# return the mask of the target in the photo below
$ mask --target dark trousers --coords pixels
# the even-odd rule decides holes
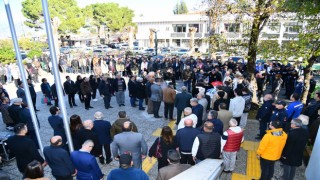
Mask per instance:
[[[85,108],[89,108],[90,106],[91,97],[91,93],[87,93],[85,99],[84,97]]]
[[[186,80],[188,81],[183,81],[185,87],[186,85],[188,92],[191,92],[191,80]]]
[[[153,101],[153,111],[154,117],[159,117],[159,110],[161,103],[161,101]]]
[[[70,176],[53,176],[57,179],[55,180],[73,180],[73,178],[70,174]]]
[[[181,110],[177,109],[177,120],[176,124],[178,125],[181,119],[182,114],[183,110]]]
[[[186,164],[195,165],[195,163],[193,159],[192,154],[184,154],[180,153],[181,155],[180,163],[182,164]]]
[[[105,153],[105,157],[108,162],[111,158],[110,144],[106,144],[100,145],[101,144],[98,145],[101,150],[102,153],[104,148]]]
[[[132,107],[136,106],[135,101],[136,101],[136,97],[135,96],[131,96],[130,99],[130,103]]]
[[[58,101],[59,103],[58,97],[55,97],[54,100],[54,106],[58,107]]]
[[[271,180],[273,176],[274,172],[274,167],[275,161],[268,160],[261,158],[260,158],[261,174],[260,180]]]
[[[70,106],[73,107],[71,106],[75,105],[75,94],[68,94],[68,101]]]
[[[143,99],[138,99],[139,101],[139,110],[143,110],[144,106],[143,108],[143,103],[144,99],[142,98]]]
[[[174,104],[175,103],[164,103],[164,117],[167,118],[168,118],[168,113],[169,115],[169,119],[173,119]]]
[[[36,106],[36,97],[32,97],[32,101],[35,111],[37,109]]]
[[[108,95],[103,97],[105,108],[109,108],[110,107],[111,95]]]
[[[295,173],[296,171],[296,166],[291,166],[283,164],[283,172],[282,179],[285,180],[294,180]]]
[[[96,99],[96,95],[97,89],[92,89],[92,99]]]
[[[82,93],[80,92],[78,92],[79,98],[81,103],[85,102],[84,101],[84,97]]]
[[[259,128],[260,132],[260,136],[262,139],[265,134],[268,126],[268,123],[264,121],[260,121]]]

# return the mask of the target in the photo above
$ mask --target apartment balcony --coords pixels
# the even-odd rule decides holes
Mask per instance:
[[[202,38],[203,37],[203,33],[195,33],[195,36],[193,37],[198,38]],[[189,33],[188,32],[187,37],[190,37],[192,35]]]
[[[240,37],[240,33],[234,32],[228,32],[224,35],[226,35],[226,38],[239,38]]]
[[[171,38],[185,38],[187,33],[181,32],[174,32],[176,33],[171,33],[170,37],[171,35]]]
[[[283,38],[286,39],[294,39],[298,38],[298,35],[300,34],[293,32],[286,32],[283,34]]]
[[[273,34],[267,33],[263,33],[261,36],[261,38],[271,39],[275,39],[279,38],[280,34],[278,33],[276,34],[275,32],[274,34],[272,33]]]

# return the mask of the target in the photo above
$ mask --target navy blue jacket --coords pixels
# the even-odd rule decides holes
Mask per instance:
[[[75,169],[72,163],[68,153],[65,149],[60,146],[48,146],[43,149],[43,153],[46,161],[50,167],[54,176],[69,176],[75,173]]]
[[[87,152],[79,151],[73,151],[71,154],[71,160],[78,171],[77,174],[77,180],[100,180],[104,176],[94,156]]]
[[[51,89],[49,83],[44,84],[46,83],[42,83],[41,86],[41,90],[44,95],[49,96],[51,95]]]
[[[176,143],[179,148],[180,151],[183,152],[191,152],[194,140],[199,133],[200,135],[200,130],[196,128],[190,127],[185,127],[183,128],[178,130],[176,134],[175,139]]]
[[[27,104],[26,94],[25,93],[24,89],[23,89],[19,87],[16,92],[18,98],[21,98],[24,104]]]
[[[256,116],[257,121],[258,120],[261,120],[263,122],[269,122],[270,120],[271,115],[272,117],[272,113],[274,108],[273,104],[273,100],[267,100],[269,101],[265,101],[261,107],[260,107]]]
[[[61,136],[64,144],[66,143],[66,136],[64,126],[63,120],[60,116],[56,115],[51,115],[53,116],[49,116],[48,119],[50,126],[53,128],[54,132],[54,136]]]
[[[32,119],[30,111],[28,108],[22,108],[20,112],[20,120],[21,122],[26,124],[29,131],[35,131],[35,130]],[[37,117],[38,127],[39,128],[40,128],[40,124],[38,119]]]
[[[286,109],[277,109],[275,108],[272,115],[270,119],[270,121],[274,121],[279,120],[277,121],[283,122],[287,121],[287,117],[288,119]]]
[[[32,98],[36,98],[37,95],[34,88],[34,85],[32,83],[27,85],[29,85],[29,90]]]
[[[189,94],[185,92],[180,92],[182,93],[177,94],[175,100],[175,107],[179,110],[184,110],[184,108],[192,106],[190,104],[190,99],[192,98],[191,94]]]
[[[106,144],[110,144],[111,142],[111,137],[110,132],[111,126],[110,122],[103,120],[95,120],[94,122],[94,126],[92,130],[98,135],[99,142],[101,145]]]
[[[200,104],[196,105],[198,106],[193,106],[192,109],[192,113],[196,115],[198,118],[197,124],[196,127],[200,127],[202,124],[203,109],[203,106]]]
[[[213,123],[214,127],[213,132],[217,132],[218,133],[222,136],[223,132],[223,124],[221,120],[219,119],[211,119],[209,120],[210,119],[206,120],[209,121]]]

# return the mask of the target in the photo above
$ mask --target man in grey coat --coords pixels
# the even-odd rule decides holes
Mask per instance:
[[[162,118],[162,116],[159,116],[159,108],[160,110],[161,101],[163,98],[163,94],[161,86],[161,79],[159,78],[157,78],[155,83],[151,86],[151,95],[150,99],[153,103],[153,113],[155,118]]]
[[[122,154],[127,153],[131,153],[133,162],[133,167],[141,169],[142,165],[142,156],[145,157],[147,153],[147,145],[141,133],[133,132],[132,133],[133,126],[131,122],[130,121],[126,121],[123,125],[123,132],[114,136],[114,139],[112,145],[111,143],[111,148],[113,156],[115,160],[119,160],[119,155]]]

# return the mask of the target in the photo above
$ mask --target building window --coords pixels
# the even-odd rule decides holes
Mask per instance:
[[[301,26],[295,25],[291,26],[286,26],[286,28],[285,32],[290,33],[299,33],[301,28]]]
[[[238,33],[240,29],[240,24],[238,23],[226,23],[225,26],[225,28],[227,32]]]
[[[175,24],[171,25],[173,26],[173,31],[176,32],[186,32],[186,24]]]
[[[200,30],[200,28],[199,24],[189,24],[189,28],[193,27],[197,28],[197,32],[196,30],[197,34]]]

